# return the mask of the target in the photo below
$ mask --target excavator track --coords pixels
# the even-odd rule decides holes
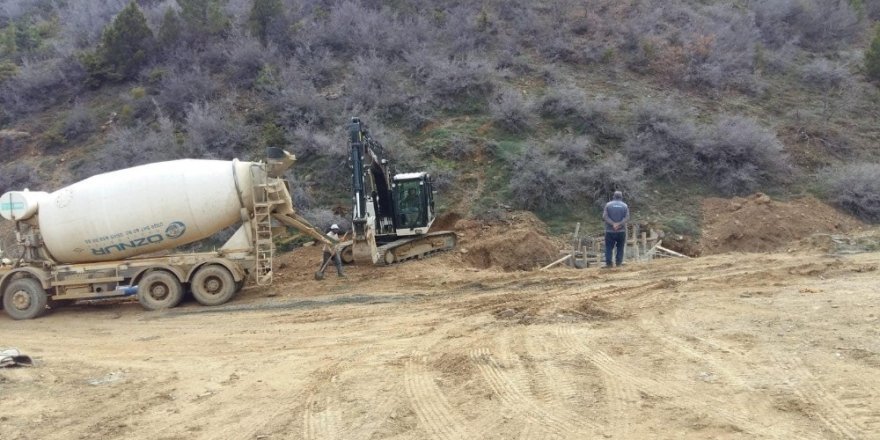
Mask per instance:
[[[390,265],[408,260],[428,257],[434,254],[451,250],[457,245],[457,235],[452,231],[437,231],[425,235],[400,239],[382,245],[377,248],[379,255],[376,265]],[[341,243],[342,250],[341,255],[342,259],[345,264],[355,263],[355,259],[351,241]]]
[[[438,231],[415,237],[400,239],[383,245],[378,248],[380,255],[379,264],[388,265],[394,264],[408,260],[415,259],[424,258],[437,253],[450,250],[455,247],[457,240],[457,236],[455,232],[451,231]]]

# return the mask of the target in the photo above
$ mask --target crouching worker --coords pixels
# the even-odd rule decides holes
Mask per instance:
[[[347,236],[347,232],[343,237],[338,236],[339,228],[338,224],[334,224],[330,227],[330,231],[326,235],[335,242],[332,245],[324,244],[323,249],[323,258],[321,267],[319,271],[320,277],[322,278],[325,270],[329,263],[329,260],[332,258],[337,270],[338,277],[344,277],[340,252],[340,247],[339,242],[343,240]]]

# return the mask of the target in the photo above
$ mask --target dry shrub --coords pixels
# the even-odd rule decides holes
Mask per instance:
[[[880,223],[880,164],[874,163],[853,163],[826,171],[824,176],[829,199],[836,205],[845,211],[867,222]]]
[[[788,157],[775,133],[761,126],[754,120],[741,117],[726,116],[721,118],[703,131],[696,143],[695,156],[703,178],[719,192],[730,195],[751,192],[763,184],[783,182],[788,178],[792,170]]]

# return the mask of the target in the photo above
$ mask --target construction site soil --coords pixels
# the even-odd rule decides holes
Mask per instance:
[[[856,232],[867,228],[864,224],[836,210],[813,197],[805,197],[786,202],[776,201],[761,192],[748,197],[737,197],[732,199],[708,198],[702,202],[702,235],[700,241],[703,254],[714,254],[730,252],[763,252],[785,250],[792,248],[796,242],[816,234],[844,234]]]
[[[563,242],[548,235],[542,223],[529,213],[511,213],[503,223],[483,224],[451,215],[443,221],[460,235],[456,251],[387,267],[346,266],[346,277],[315,281],[321,247],[303,247],[279,257],[273,287],[248,287],[228,305],[206,308],[190,302],[171,310],[146,312],[135,301],[65,307],[30,322],[0,317],[0,346],[13,346],[35,358],[35,367],[0,370],[0,439],[585,439],[880,439],[880,298],[877,294],[879,258],[877,233],[808,200],[785,203],[760,201],[756,198],[705,202],[706,257],[690,259],[657,259],[613,269],[555,267],[546,271],[532,270],[557,258]],[[737,239],[731,229],[737,220],[744,231]],[[754,246],[735,247],[738,239]],[[777,253],[741,253],[773,249]],[[812,224],[798,213],[810,213]]]

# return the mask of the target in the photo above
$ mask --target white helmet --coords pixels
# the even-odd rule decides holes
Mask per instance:
[[[336,224],[332,224],[330,228],[332,230],[338,230],[339,228],[340,227]]]

